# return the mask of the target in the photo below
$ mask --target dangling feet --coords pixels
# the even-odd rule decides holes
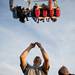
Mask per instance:
[[[39,23],[39,19],[37,19],[37,23]]]
[[[24,19],[20,18],[19,17],[19,21],[22,23],[26,22],[25,21]]]

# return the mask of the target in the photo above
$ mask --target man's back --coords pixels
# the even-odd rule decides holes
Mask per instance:
[[[30,66],[28,63],[26,67],[24,70],[22,70],[24,74],[25,75],[47,75],[47,71],[46,73],[43,68],[45,67],[42,66],[38,67],[38,68],[34,66]]]

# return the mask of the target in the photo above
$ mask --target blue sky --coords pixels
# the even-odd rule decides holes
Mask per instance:
[[[34,22],[30,17],[29,19],[30,21],[23,24],[21,23],[17,20],[12,18],[12,14],[9,9],[9,4],[8,0],[1,0],[0,3],[0,75],[23,75],[23,74],[20,68],[19,63],[20,65],[19,57],[23,50],[28,47],[31,42],[36,42],[36,41],[40,42],[45,49],[48,53],[49,55],[50,63],[51,67],[49,71],[49,74],[53,75],[58,74],[58,69],[63,65],[67,66],[69,68],[70,72],[74,73],[75,69],[75,59],[74,61],[75,55],[75,7],[75,0],[64,0],[61,4],[59,0],[59,4],[61,9],[61,16],[56,23],[51,22],[47,23],[48,22],[43,23],[41,22],[38,24]],[[37,55],[41,55],[40,51],[38,47],[34,47],[36,48],[32,49],[27,58],[27,61],[32,64],[32,62],[33,58]],[[20,1],[22,0],[18,0]]]

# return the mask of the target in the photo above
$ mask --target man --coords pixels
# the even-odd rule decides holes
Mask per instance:
[[[48,55],[45,51],[43,47],[42,47],[40,43],[36,42],[35,43],[31,43],[29,46],[29,47],[26,48],[23,52],[20,57],[20,65],[22,70],[24,74],[25,75],[48,75],[49,65],[49,60]],[[42,66],[40,66],[41,64],[41,58],[38,56],[36,56],[33,62],[33,66],[29,65],[26,60],[26,58],[31,49],[35,47],[36,44],[40,49],[42,54],[42,55],[44,59],[44,62]]]
[[[71,74],[68,69],[67,67],[63,66],[59,69],[58,74],[61,75],[75,75],[75,74]]]

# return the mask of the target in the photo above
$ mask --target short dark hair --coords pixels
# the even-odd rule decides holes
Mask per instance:
[[[38,56],[37,55],[34,59],[34,63],[36,59],[38,61],[40,62],[41,65],[41,61],[42,61],[40,57]]]
[[[69,75],[70,74],[68,70],[65,66],[63,66],[59,69],[58,74],[60,75],[64,75],[66,73]]]

